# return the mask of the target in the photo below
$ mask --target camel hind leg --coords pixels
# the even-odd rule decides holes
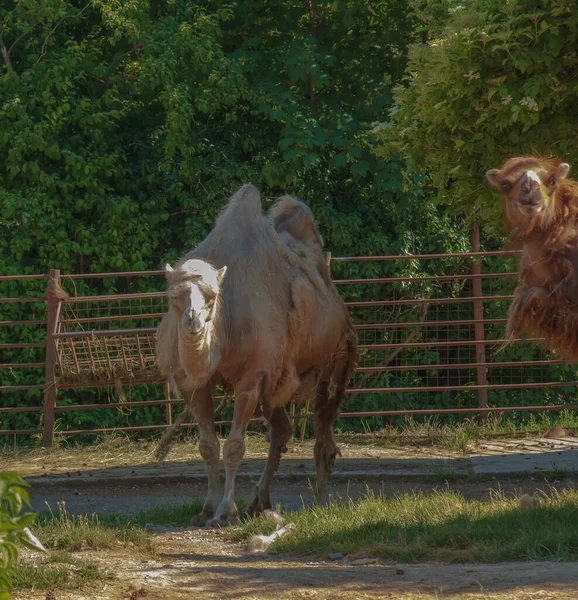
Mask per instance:
[[[316,478],[314,488],[314,503],[321,503],[324,499],[324,493],[335,462],[336,457],[341,455],[333,437],[333,423],[339,414],[346,387],[353,373],[357,356],[357,349],[354,331],[349,329],[344,332],[338,351],[332,357],[329,374],[324,373],[318,386],[314,409],[314,428],[316,440],[314,450],[316,469]]]
[[[275,473],[278,468],[282,454],[287,452],[287,443],[292,435],[293,429],[290,421],[283,406],[273,408],[265,407],[265,417],[269,423],[270,427],[270,445],[268,459],[262,475],[254,490],[254,496],[253,500],[247,509],[247,515],[253,517],[272,507],[270,496],[270,486]]]

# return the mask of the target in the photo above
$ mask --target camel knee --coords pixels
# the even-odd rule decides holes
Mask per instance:
[[[218,439],[216,437],[213,439],[201,439],[199,442],[199,451],[202,458],[205,462],[210,464],[214,464],[218,463],[220,454],[220,448]]]
[[[223,458],[226,466],[235,466],[239,464],[245,453],[245,442],[243,438],[237,438],[233,439],[228,439],[223,448]]]

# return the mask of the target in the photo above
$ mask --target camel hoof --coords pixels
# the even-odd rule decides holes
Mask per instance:
[[[209,521],[213,518],[213,511],[210,512],[202,512],[197,515],[191,520],[190,525],[192,527],[199,527],[201,528],[207,526]]]
[[[225,527],[229,525],[235,525],[238,521],[237,515],[222,515],[214,518],[207,522],[206,527],[211,528],[217,529]]]
[[[254,518],[259,516],[266,510],[271,510],[272,506],[270,500],[260,500],[257,496],[251,503],[248,507],[245,512],[245,517],[250,518]]]

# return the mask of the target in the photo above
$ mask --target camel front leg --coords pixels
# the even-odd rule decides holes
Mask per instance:
[[[191,411],[198,425],[199,431],[199,451],[206,465],[208,476],[208,491],[202,511],[192,519],[191,525],[202,527],[213,517],[221,499],[221,494],[219,478],[219,469],[220,447],[219,441],[215,431],[213,399],[210,385],[193,391],[189,400]]]
[[[216,512],[215,517],[208,524],[209,526],[220,527],[236,523],[238,518],[238,512],[235,501],[235,483],[237,471],[245,452],[245,431],[257,405],[261,392],[263,376],[259,375],[247,384],[243,382],[235,387],[235,393],[233,423],[229,436],[223,447],[223,457],[225,465],[225,486],[223,498]]]

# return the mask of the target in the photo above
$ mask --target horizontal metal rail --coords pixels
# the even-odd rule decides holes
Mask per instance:
[[[44,320],[16,320],[14,321],[0,321],[0,327],[11,327],[20,326],[41,325],[45,325],[48,323]]]
[[[482,389],[528,389],[545,388],[574,387],[578,385],[578,381],[564,382],[541,382],[502,384],[488,384],[484,385],[468,384],[453,386],[439,386],[368,388],[349,389],[345,391],[347,395],[354,395],[372,393],[383,394],[405,392],[419,393],[445,391],[474,391]],[[129,401],[109,403],[97,403],[55,406],[57,411],[76,411],[110,409],[117,409],[121,408],[128,409],[151,406],[159,406],[169,404],[181,404],[185,401],[181,398],[176,399],[163,399],[140,401]],[[33,412],[41,412],[43,407],[0,407],[0,413]],[[371,416],[376,412],[368,411],[360,414]],[[213,401],[218,402],[223,399],[223,396],[216,396]],[[442,412],[453,412],[449,409],[438,409]],[[400,415],[406,411],[399,411]],[[500,410],[496,408],[491,410]]]
[[[12,349],[33,348],[45,348],[46,344],[44,343],[2,343],[0,346],[0,350],[7,349]]]
[[[0,364],[0,369],[18,369],[39,368],[44,368],[46,363],[42,362],[43,363],[12,363]]]
[[[486,302],[495,301],[509,301],[513,299],[514,295],[498,295],[494,296],[482,296],[476,297],[472,296],[453,298],[436,298],[424,299],[420,298],[414,299],[387,300],[367,301],[348,301],[344,302],[345,306],[364,308],[378,306],[392,306],[405,305],[430,304],[472,303],[478,301]]]
[[[142,334],[155,334],[157,330],[156,326],[151,328],[114,329],[106,330],[97,330],[74,332],[69,332],[53,333],[52,337],[56,339],[81,338],[86,338],[110,336],[116,336],[121,337]]]
[[[532,412],[578,410],[578,405],[549,405],[545,406],[519,406],[479,408],[437,409],[393,410],[365,412],[345,412],[340,414],[338,418],[366,418],[380,416],[417,416],[451,414],[480,414],[514,412]],[[166,423],[161,425],[152,425],[123,427],[103,428],[83,430],[55,431],[55,435],[62,436],[122,432],[130,432],[162,430],[172,426]],[[0,434],[32,434],[39,433],[39,430],[0,430]],[[296,415],[290,418],[294,419],[310,418],[314,416],[311,412],[306,414]],[[197,423],[183,423],[180,428],[197,428]],[[232,421],[215,421],[215,425],[231,425]],[[255,423],[264,422],[259,418],[254,418],[249,421]]]
[[[507,273],[494,273],[468,274],[437,276],[396,277],[367,279],[351,279],[333,280],[334,284],[340,285],[355,284],[365,284],[380,283],[378,284],[389,283],[421,282],[430,281],[455,281],[460,280],[483,279],[513,278],[519,276],[514,271]]]
[[[353,327],[357,330],[371,330],[390,329],[420,327],[450,326],[469,325],[474,325],[478,323],[481,323],[485,325],[502,324],[507,323],[507,319],[473,319],[451,320],[444,320],[436,321],[432,320],[424,321],[402,322],[379,323],[371,324],[354,324]]]
[[[45,303],[45,298],[28,298],[22,297],[24,298],[0,298],[0,304],[9,303]]]
[[[541,338],[511,339],[513,340],[500,339],[470,340],[462,340],[438,342],[434,341],[422,342],[374,344],[359,344],[358,349],[377,350],[381,350],[397,348],[421,348],[430,347],[434,348],[441,347],[453,347],[472,346],[476,344],[490,345],[508,343],[506,345],[524,343],[538,343],[544,340]]]
[[[146,271],[126,272],[90,273],[80,273],[64,275],[60,275],[62,280],[71,279],[71,280],[80,279],[109,278],[123,277],[162,276],[166,275],[166,271],[162,270],[150,270]]]
[[[520,368],[538,366],[547,366],[565,364],[563,360],[538,360],[534,361],[511,361],[507,362],[461,363],[432,364],[426,365],[421,364],[415,365],[405,365],[361,367],[357,367],[355,371],[357,373],[377,372],[400,371],[436,370],[473,369],[480,367],[487,369],[519,367]]]
[[[44,384],[37,384],[33,385],[24,385],[4,386],[0,386],[0,391],[16,391],[37,390],[41,390],[45,388]]]
[[[34,435],[39,433],[43,433],[41,429],[34,429],[30,430],[22,429],[16,429],[12,430],[0,430],[0,435]]]
[[[114,315],[99,317],[91,317],[72,319],[60,319],[59,323],[66,325],[67,324],[81,324],[86,323],[109,322],[137,320],[158,319],[162,319],[166,313],[166,311],[164,312],[121,315]]]
[[[31,275],[0,275],[0,282],[5,281],[12,281],[37,280],[50,278],[48,274],[33,274]]]
[[[43,411],[43,406],[32,407],[28,406],[26,407],[0,407],[0,414],[5,413],[24,413],[39,412]]]
[[[545,388],[568,387],[574,387],[578,385],[578,381],[562,382],[556,382],[521,383],[499,384],[490,384],[478,385],[478,384],[451,386],[392,387],[382,388],[355,388],[346,390],[344,394],[351,395],[359,395],[376,393],[381,394],[407,392],[426,392],[449,391],[473,391],[487,389],[497,390],[502,389],[526,389]]]
[[[495,251],[467,252],[463,253],[435,254],[400,255],[380,256],[364,256],[342,257],[331,256],[331,263],[338,262],[377,262],[401,260],[421,260],[436,259],[459,258],[478,258],[506,256],[511,257],[521,253],[517,250],[509,250],[505,251]]]
[[[113,295],[89,296],[72,296],[61,301],[66,304],[85,303],[100,303],[121,301],[130,300],[155,299],[156,298],[166,298],[166,292],[148,292],[144,293],[119,294]]]

